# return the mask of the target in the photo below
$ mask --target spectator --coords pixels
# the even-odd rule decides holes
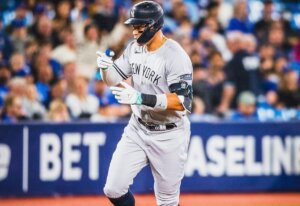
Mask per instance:
[[[110,33],[114,28],[118,21],[118,12],[116,12],[115,7],[114,1],[108,0],[96,0],[94,4],[93,6],[92,4],[92,11],[93,15],[92,18],[96,23],[98,27],[98,29],[103,30],[104,33]]]
[[[201,98],[195,96],[194,95],[192,105],[193,103],[192,110],[193,108],[192,113],[189,118],[190,118],[190,120],[195,122],[202,121],[215,121],[219,119],[215,116],[207,113],[205,113],[206,107],[205,109],[205,105]]]
[[[10,60],[10,64],[13,77],[14,76],[21,77],[25,77],[31,74],[31,68],[27,65],[26,64],[24,55],[20,53],[15,53],[11,56]]]
[[[13,52],[13,46],[9,37],[4,30],[3,19],[3,14],[2,16],[0,12],[0,61],[4,61],[2,60],[8,61],[12,52]]]
[[[45,15],[43,15],[36,20],[37,22],[32,26],[34,26],[32,29],[32,34],[35,39],[38,43],[46,42],[48,41],[52,43],[50,44],[54,45],[55,41],[55,38],[53,30],[53,24],[49,17]]]
[[[243,46],[246,51],[250,54],[257,55],[257,44],[255,36],[252,34],[244,34],[243,37]]]
[[[238,107],[237,111],[233,112],[233,113],[230,118],[232,120],[258,120],[258,116],[256,110],[256,100],[255,95],[251,92],[249,91],[245,91],[239,94],[237,102]]]
[[[120,105],[111,92],[111,91],[107,86],[102,80],[98,81],[94,81],[94,92],[99,101],[100,109],[100,113],[103,117],[111,119],[112,118],[117,118],[124,117],[130,114],[131,111],[129,106],[124,104]]]
[[[72,23],[72,28],[73,28],[76,41],[77,42],[83,42],[85,38],[84,35],[84,27],[92,22],[88,15],[87,6],[87,1],[83,0],[75,0],[74,2],[74,6],[72,9],[70,14]],[[97,30],[99,29],[96,26]]]
[[[70,1],[66,0],[61,0],[63,1],[58,1],[58,2],[55,7],[55,16],[52,22],[53,22],[54,41],[54,42],[53,46],[55,47],[62,43],[60,37],[60,32],[66,29],[66,28],[69,29],[71,28],[71,17],[70,19],[71,6]]]
[[[0,65],[0,112],[2,108],[4,103],[4,100],[6,96],[9,92],[9,89],[8,84],[11,78],[11,73],[7,65],[3,63],[1,64]]]
[[[257,111],[258,117],[260,121],[274,120],[278,120],[282,119],[281,113],[279,109],[277,108],[278,98],[277,92],[275,91],[269,90],[271,91],[267,91],[264,96],[260,96],[258,99],[257,106]]]
[[[265,43],[267,39],[267,36],[271,26],[272,20],[272,15],[274,6],[272,0],[265,0],[264,3],[262,18],[257,22],[255,23],[254,28],[254,33],[258,39],[258,42],[261,43]]]
[[[279,106],[286,108],[300,108],[300,89],[298,84],[299,82],[299,76],[297,72],[293,70],[289,69],[284,73],[284,74],[281,80],[280,87],[278,92],[279,102]]]
[[[38,100],[38,95],[36,87],[34,84],[28,84],[26,88],[26,95],[23,101],[24,110],[26,113],[26,115],[29,119],[34,120],[43,120],[45,117],[46,113],[46,109]]]
[[[74,35],[72,29],[66,28],[65,28],[60,31],[63,39],[63,44],[57,47],[53,50],[50,57],[57,61],[62,65],[68,62],[77,60],[76,59],[76,43],[74,37]]]
[[[75,88],[75,82],[77,74],[76,63],[71,61],[72,62],[68,62],[63,65],[63,74],[62,76],[66,82],[66,89],[67,93],[73,92],[73,88]]]
[[[244,50],[243,45],[243,34],[239,32],[230,32],[228,35],[228,47],[233,54],[233,58],[227,63],[224,69],[226,74],[226,81],[225,86],[223,91],[222,100],[220,105],[218,109],[220,113],[226,112],[230,106],[236,109],[236,99],[239,94],[244,91],[251,91],[256,95],[260,94],[261,77],[258,68],[258,62],[256,59],[256,57]]]
[[[278,21],[274,21],[271,25],[270,30],[268,34],[268,39],[267,39],[270,44],[275,47],[275,55],[280,55],[284,54],[286,55],[289,53],[290,47],[285,39],[286,37],[282,23]]]
[[[99,49],[98,36],[99,38],[98,33],[96,25],[92,24],[89,24],[85,26],[84,31],[85,40],[78,45],[77,47],[76,62],[78,71],[77,72],[79,75],[84,76],[89,79],[93,78],[95,76],[96,66],[97,68],[96,63],[94,60],[94,55]]]
[[[15,123],[21,121],[28,120],[26,116],[24,114],[22,105],[22,101],[20,97],[12,94],[10,94],[6,96],[4,104],[4,107],[1,115],[1,119],[3,123]]]
[[[209,65],[206,77],[199,80],[194,81],[193,85],[193,89],[195,96],[199,96],[203,101],[205,105],[205,112],[208,113],[215,113],[221,102],[221,98],[225,79],[225,74],[223,70],[224,64],[225,64],[223,59],[220,53],[216,51],[213,51],[209,56]]]
[[[206,19],[209,18],[215,19],[215,22],[216,20],[218,27],[217,25],[218,30],[216,32],[220,34],[223,34],[224,32],[223,28],[219,20],[218,14],[219,16],[220,2],[218,1],[209,1],[209,5],[208,3],[206,10],[206,15],[200,19],[198,23],[195,26],[195,30],[199,31],[199,29],[203,27],[205,24]]]
[[[97,113],[99,108],[99,102],[95,95],[91,94],[88,94],[87,80],[83,77],[78,76],[75,81],[74,88],[73,92],[66,97],[66,104],[67,106],[70,110],[71,116],[75,119],[88,119],[93,115]]]
[[[11,22],[12,30],[10,37],[10,40],[12,44],[13,50],[14,52],[18,52],[24,54],[25,50],[25,47],[26,43],[32,39],[29,35],[27,30],[26,23],[24,19],[16,19]]]
[[[39,47],[38,43],[34,40],[27,42],[25,46],[25,55],[24,53],[25,60],[25,64],[27,65],[31,68],[32,68],[34,60],[34,57],[37,52],[38,52],[39,48]]]
[[[53,100],[57,100],[64,101],[66,97],[67,93],[67,83],[66,79],[62,78],[60,79],[56,80],[58,81],[53,82],[51,89],[51,98],[52,102]]]
[[[12,94],[19,97],[23,99],[26,93],[26,88],[28,83],[27,82],[25,78],[19,77],[13,77],[9,82],[8,86],[9,88],[10,94]]]
[[[39,65],[39,67],[37,69],[37,79],[36,84],[35,84],[38,91],[38,94],[39,100],[43,105],[47,107],[49,103],[50,99],[50,90],[51,92],[50,86],[52,81],[54,81],[53,71],[50,65],[49,64],[47,65]]]
[[[229,22],[229,24],[227,30],[229,31],[233,31],[237,30],[242,32],[245,33],[251,33],[253,28],[252,28],[253,26],[251,22],[249,21],[248,16],[248,8],[247,1],[241,0],[237,0],[234,6],[234,16]]]
[[[52,47],[51,42],[47,41],[40,43],[39,48],[39,50],[35,53],[34,64],[33,66],[35,67],[34,72],[33,70],[35,77],[38,69],[36,68],[43,65],[44,66],[50,65],[52,69],[54,76],[55,79],[59,78],[62,74],[63,73],[62,69],[62,65],[57,61],[51,57]]]
[[[47,120],[54,122],[66,122],[70,121],[70,118],[69,113],[67,107],[63,101],[59,100],[55,100],[51,102],[49,107],[49,111],[47,116]]]

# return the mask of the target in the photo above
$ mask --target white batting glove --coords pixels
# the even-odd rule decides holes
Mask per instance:
[[[101,70],[105,70],[109,68],[110,67],[112,67],[113,63],[112,57],[106,55],[105,53],[99,51],[95,53],[98,55],[97,60],[97,64],[98,68],[103,69]]]
[[[110,87],[110,88],[115,96],[119,103],[124,104],[130,104],[141,105],[142,103],[141,93],[137,91],[132,87],[126,83],[125,82],[121,82],[119,83],[125,87]]]

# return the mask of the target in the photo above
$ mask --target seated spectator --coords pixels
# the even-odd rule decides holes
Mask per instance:
[[[70,16],[71,8],[71,2],[67,0],[63,0],[61,1],[57,1],[57,3],[55,6],[55,15],[53,20],[52,21],[54,39],[55,39],[54,44],[53,42],[54,47],[55,47],[62,43],[60,37],[60,32],[67,28],[71,28],[71,20]]]
[[[300,106],[300,89],[298,84],[299,80],[299,76],[297,72],[293,70],[289,69],[283,74],[283,76],[281,80],[280,87],[278,92],[279,102],[279,106],[285,108],[290,108],[294,107],[299,108]]]
[[[260,43],[265,42],[267,38],[268,33],[270,29],[272,21],[272,13],[274,9],[274,6],[272,0],[265,0],[263,10],[262,17],[260,20],[256,22],[254,26],[254,30],[255,36],[257,36],[259,44]]]
[[[74,119],[89,119],[92,115],[97,113],[99,108],[99,102],[96,96],[92,94],[88,94],[88,85],[87,81],[84,77],[78,76],[75,80],[74,88],[73,92],[66,97],[66,104],[70,111],[71,115]]]
[[[47,41],[51,42],[51,44],[54,44],[55,40],[51,18],[50,20],[49,17],[45,15],[44,15],[37,19],[36,21],[34,25],[33,24],[32,32],[35,39],[39,43],[41,43]]]
[[[46,114],[46,109],[43,104],[41,104],[38,100],[38,95],[36,87],[34,84],[29,84],[26,88],[26,95],[23,101],[24,109],[25,112],[27,117],[33,120],[43,120]]]
[[[0,12],[0,61],[4,61],[2,60],[8,61],[13,51],[13,46],[11,42],[9,37],[5,31],[3,24],[3,14],[2,16]]]
[[[237,30],[242,32],[245,33],[251,33],[253,28],[253,26],[251,22],[249,21],[248,16],[248,8],[247,1],[236,1],[235,5],[234,6],[234,16],[229,22],[228,28],[226,28],[230,31],[234,31]]]
[[[201,98],[194,96],[192,104],[193,104],[192,109],[192,113],[189,117],[191,121],[197,122],[210,121],[215,121],[219,119],[215,116],[211,114],[207,113],[205,113],[205,105]]]
[[[62,76],[63,78],[66,82],[66,87],[67,93],[69,93],[73,91],[77,74],[76,63],[73,61],[69,62],[68,62],[63,65],[63,74]]]
[[[36,73],[37,67],[44,65],[45,66],[46,66],[50,64],[51,68],[52,68],[55,79],[59,78],[62,74],[62,66],[59,62],[52,58],[51,59],[52,46],[51,42],[47,41],[46,41],[39,44],[39,49],[35,54],[34,62],[35,70]]]
[[[26,64],[24,55],[20,53],[15,53],[11,56],[10,60],[10,64],[12,72],[12,75],[15,76],[21,77],[25,77],[31,74],[31,68]]]
[[[130,108],[128,105],[120,104],[118,102],[107,85],[101,80],[99,81],[95,81],[94,84],[94,92],[99,101],[100,107],[100,115],[101,115],[107,118],[117,118],[124,117],[130,114],[131,112]]]
[[[8,67],[8,65],[1,63],[0,64],[0,111],[3,106],[4,102],[4,100],[9,91],[9,89],[8,84],[11,78],[11,73]]]
[[[258,117],[260,121],[277,120],[282,120],[282,117],[280,109],[277,108],[278,98],[277,92],[275,91],[269,90],[264,96],[260,96],[258,99],[257,104],[257,109]]]
[[[51,98],[52,102],[54,100],[59,100],[64,101],[66,97],[67,93],[67,81],[65,79],[61,78],[54,82],[53,83],[51,86]]]
[[[28,34],[25,20],[23,19],[14,19],[12,23],[12,32],[10,38],[11,43],[12,43],[14,53],[15,52],[19,52],[23,54],[24,54],[25,48],[25,44],[32,39]]]
[[[70,121],[70,117],[69,114],[68,109],[64,102],[60,100],[55,100],[51,102],[49,107],[49,111],[47,116],[47,120],[55,122],[66,122]]]
[[[224,71],[223,69],[224,65],[224,61],[220,53],[216,51],[213,51],[209,56],[209,61],[208,68],[206,72],[207,74],[202,76],[202,78],[198,80],[194,80],[193,85],[194,96],[199,96],[203,101],[205,105],[205,112],[208,113],[216,112],[217,108],[220,106],[225,77]]]
[[[3,110],[1,114],[1,119],[3,123],[15,123],[23,120],[27,120],[28,118],[25,116],[22,105],[22,99],[18,96],[12,94],[8,94],[5,99],[4,106]]]
[[[43,103],[43,105],[47,107],[48,103],[49,105],[50,98],[50,94],[51,82],[54,80],[53,71],[50,65],[40,65],[37,69],[37,77],[36,84],[35,84],[38,91],[39,101]]]
[[[257,120],[258,118],[258,117],[256,109],[256,99],[254,94],[253,93],[248,91],[244,91],[238,96],[237,105],[237,111],[235,111],[231,114],[230,119],[233,120]]]
[[[27,42],[25,46],[24,57],[25,57],[25,61],[26,65],[28,65],[31,69],[34,61],[35,55],[40,48],[39,47],[38,43],[34,40]]]
[[[26,88],[28,84],[25,78],[19,77],[15,77],[10,80],[8,85],[10,93],[11,94],[15,95],[21,98],[24,98],[26,93]]]

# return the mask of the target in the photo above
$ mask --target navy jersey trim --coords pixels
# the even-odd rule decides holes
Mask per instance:
[[[122,70],[115,64],[113,64],[113,66],[115,69],[124,80],[126,80],[128,78]]]

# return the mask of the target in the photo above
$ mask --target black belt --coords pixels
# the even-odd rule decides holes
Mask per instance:
[[[144,122],[141,118],[138,118],[138,121],[149,130],[152,131],[159,131],[170,130],[176,127],[178,126],[174,123],[162,124],[157,124]]]

